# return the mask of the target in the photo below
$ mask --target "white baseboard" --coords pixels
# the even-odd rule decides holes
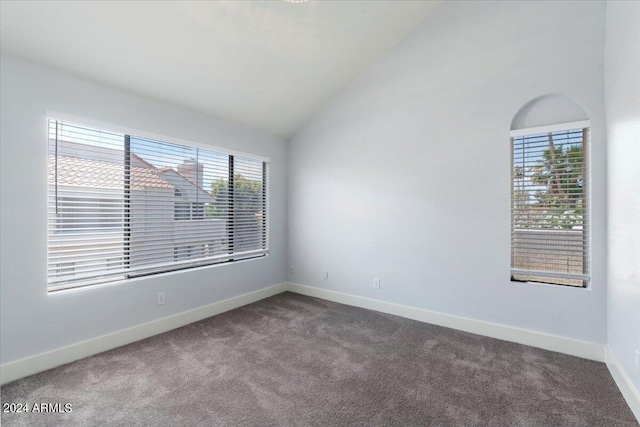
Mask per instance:
[[[613,378],[634,415],[640,424],[640,391],[636,389],[622,368],[617,359],[607,345],[605,356],[605,362]]]
[[[0,367],[0,385],[40,372],[140,340],[181,327],[194,322],[237,308],[286,291],[288,285],[283,283],[234,297],[205,306],[105,335],[44,353],[5,364]]]
[[[604,345],[597,344],[494,323],[456,316],[389,302],[303,285],[293,283],[289,283],[287,289],[292,292],[345,304],[395,315],[419,321],[451,328],[467,332],[558,352],[601,362],[605,362]]]
[[[0,366],[0,385],[89,356],[156,335],[260,300],[287,291],[320,298],[348,305],[369,309],[468,332],[527,345],[598,361],[605,362],[604,346],[596,344],[493,323],[476,320],[348,294],[292,283],[280,284],[218,302],[202,307],[85,341]]]

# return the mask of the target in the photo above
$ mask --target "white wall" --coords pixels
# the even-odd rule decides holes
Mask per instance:
[[[608,346],[639,393],[640,391],[640,373],[634,369],[634,350],[640,350],[640,2],[607,2],[606,18],[605,92],[607,127],[608,198]]]
[[[605,186],[605,144],[603,70],[605,4],[596,2],[446,2],[395,49],[369,69],[291,140],[289,156],[289,262],[296,270],[289,276],[292,282],[533,330],[600,344],[606,343]],[[509,133],[512,117],[529,100],[547,93],[560,93],[578,102],[592,121],[592,149],[593,279],[589,289],[510,282],[509,211],[510,160]],[[382,288],[377,291],[372,288],[372,277],[382,277]],[[329,270],[329,280],[322,280],[322,270]]]
[[[198,114],[128,95],[6,57],[1,57],[1,188],[1,257],[0,272],[1,294],[0,364],[6,363],[208,304],[285,281],[286,261],[285,226],[285,142]],[[268,258],[133,280],[129,282],[47,294],[46,264],[47,160],[47,110],[114,125],[270,157],[270,242],[271,254]],[[157,291],[166,291],[166,306],[156,307]]]

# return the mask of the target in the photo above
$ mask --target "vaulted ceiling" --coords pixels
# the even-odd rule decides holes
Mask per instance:
[[[2,54],[58,69],[80,77],[160,101],[184,107],[283,137],[290,137],[311,116],[377,58],[394,46],[439,5],[441,1],[321,1],[295,2],[291,1],[45,1],[2,1],[0,13],[0,47]]]

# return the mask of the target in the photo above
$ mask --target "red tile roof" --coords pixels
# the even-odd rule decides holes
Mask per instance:
[[[58,156],[57,171],[58,185],[64,185],[90,188],[123,189],[124,165],[97,160],[84,159],[73,157]],[[141,190],[149,188],[158,188],[171,189],[175,188],[159,176],[156,169],[151,168],[131,167],[131,182],[130,189],[135,190]],[[54,185],[56,171],[55,167],[49,167],[48,182]],[[51,166],[55,164],[55,156],[50,155],[48,160]]]

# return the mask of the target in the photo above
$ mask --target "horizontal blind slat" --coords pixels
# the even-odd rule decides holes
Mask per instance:
[[[48,256],[47,265],[50,290],[117,280],[139,274],[149,274],[268,255],[267,224],[267,186],[268,167],[264,161],[99,130],[51,120],[49,124],[48,201]],[[234,184],[230,194],[230,181]]]
[[[589,129],[573,129],[564,131],[512,137],[511,234],[511,259],[512,275],[560,284],[582,285],[582,280],[588,280],[588,265],[589,221],[587,191],[588,169],[586,165]]]

